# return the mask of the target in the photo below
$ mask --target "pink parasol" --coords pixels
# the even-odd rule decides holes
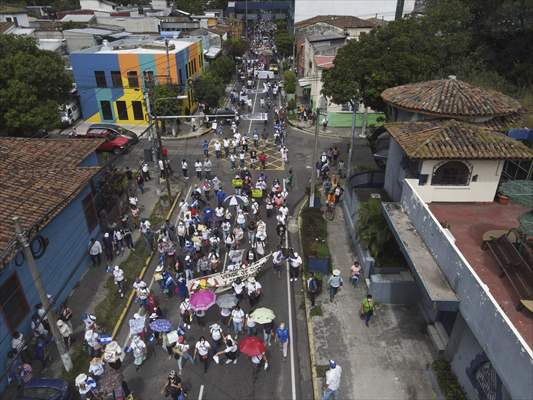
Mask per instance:
[[[206,289],[202,289],[192,294],[190,298],[190,302],[191,308],[195,311],[205,311],[215,304],[216,296],[214,292],[210,290]]]

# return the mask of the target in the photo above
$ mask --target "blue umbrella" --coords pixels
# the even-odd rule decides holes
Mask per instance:
[[[172,326],[170,321],[165,319],[158,319],[150,323],[150,327],[153,331],[158,332],[168,332],[172,330]]]

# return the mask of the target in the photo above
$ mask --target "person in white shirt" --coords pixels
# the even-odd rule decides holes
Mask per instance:
[[[114,283],[117,285],[119,294],[121,298],[123,298],[125,293],[125,280],[124,271],[117,265],[113,268],[113,273]]]
[[[283,266],[283,262],[285,261],[285,257],[281,248],[278,249],[278,250],[273,253],[272,258],[273,268],[275,272],[278,276],[278,279],[281,279],[281,274]]]
[[[261,293],[262,285],[253,277],[249,277],[246,286],[246,290],[251,308],[253,308],[259,301],[259,300]]]
[[[291,257],[289,257],[290,275],[290,279],[291,283],[292,281],[296,282],[298,278],[300,267],[301,266],[303,262],[301,256],[296,252],[295,251]]]
[[[103,249],[101,243],[97,240],[92,238],[89,244],[89,255],[90,255],[93,266],[97,266],[100,265],[101,261],[101,254],[103,253]]]
[[[138,205],[138,201],[139,201],[137,197],[138,196],[133,195],[131,196],[130,196],[128,200],[129,200],[129,204],[133,206],[137,206]]]
[[[337,397],[338,390],[340,386],[340,381],[342,372],[342,368],[336,364],[335,360],[330,360],[329,365],[330,369],[326,373],[326,379],[323,396],[323,400],[328,400],[332,398],[336,399]]]
[[[216,323],[215,323],[210,326],[210,331],[211,337],[213,344],[213,352],[217,352],[220,347],[222,343],[223,332],[221,326]]]
[[[159,159],[158,162],[158,164],[160,172],[160,178],[164,179],[166,177],[165,170],[165,164],[163,160],[161,159]]]
[[[67,323],[60,319],[57,320],[57,325],[59,332],[63,338],[63,339],[68,350],[69,349],[71,344],[71,340],[72,330]]]
[[[185,328],[189,329],[191,328],[192,314],[192,309],[191,307],[189,298],[185,298],[183,302],[181,303],[179,308],[182,321],[184,324]]]
[[[196,343],[194,352],[193,359],[196,359],[196,355],[198,354],[201,362],[204,364],[204,373],[208,371],[207,370],[209,365],[209,352],[211,348],[211,346],[209,342],[204,338],[206,337],[201,336],[198,342]]]
[[[240,278],[237,278],[232,284],[233,289],[237,298],[240,299],[242,299],[244,292],[245,285]]]
[[[215,154],[217,159],[220,159],[221,157],[221,143],[217,140],[215,140],[214,143]]]
[[[178,357],[178,373],[180,376],[182,372],[183,362],[184,360],[188,360],[194,365],[195,363],[193,357],[189,353],[190,345],[184,342],[184,336],[180,336],[177,343],[174,346],[173,351]]]
[[[235,334],[237,336],[242,332],[243,328],[243,323],[245,315],[244,311],[237,305],[233,310],[231,314],[231,321],[232,321]]]
[[[226,358],[225,364],[230,364],[232,361],[235,365],[237,362],[237,356],[238,348],[236,340],[232,339],[231,335],[227,335],[224,340],[226,347],[225,349],[215,354],[213,358],[217,361],[219,356],[224,355]]]
[[[194,166],[197,178],[200,179],[202,178],[202,162],[198,160],[196,160],[194,164]]]

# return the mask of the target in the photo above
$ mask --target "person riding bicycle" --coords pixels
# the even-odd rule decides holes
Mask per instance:
[[[328,207],[334,208],[336,203],[335,202],[335,194],[333,190],[331,192],[330,190],[327,196],[327,199],[326,199]]]

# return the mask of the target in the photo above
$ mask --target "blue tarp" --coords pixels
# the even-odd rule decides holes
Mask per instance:
[[[513,128],[508,130],[507,135],[512,138],[519,140],[524,140],[529,142],[533,142],[533,129],[525,128]]]

